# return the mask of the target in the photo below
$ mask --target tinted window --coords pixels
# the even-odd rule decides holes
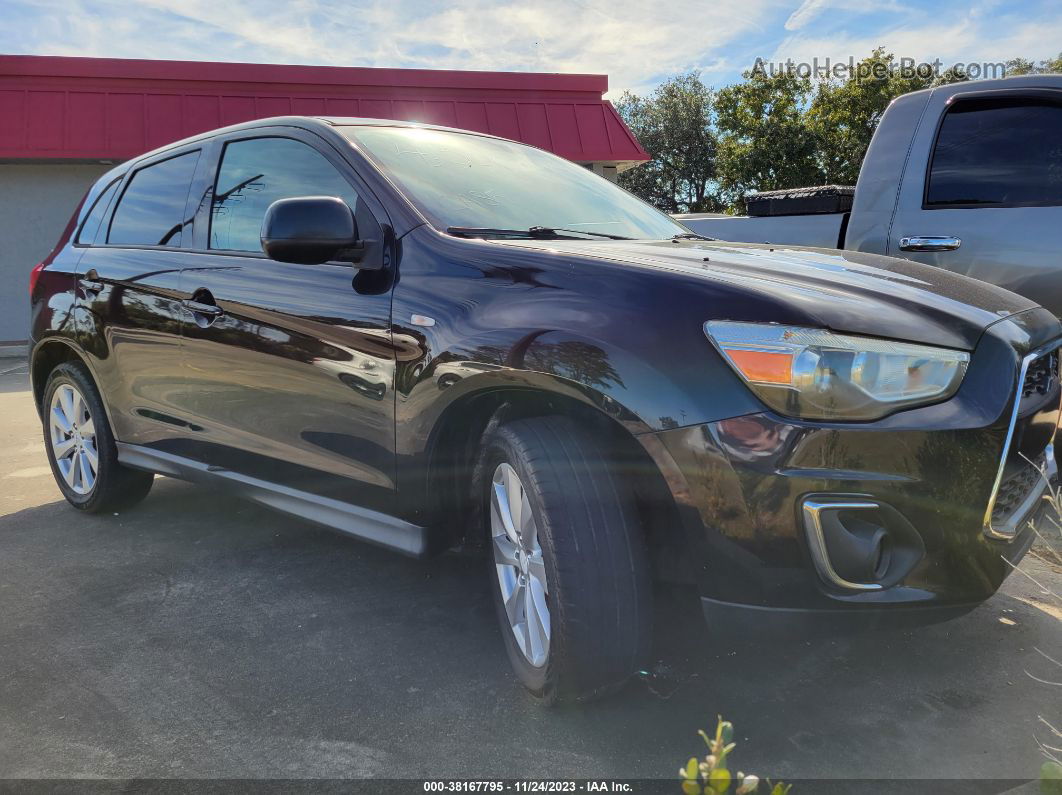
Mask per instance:
[[[93,205],[86,217],[78,234],[76,241],[78,243],[90,244],[94,241],[104,215],[109,206],[111,199],[120,183],[121,178],[115,180],[103,190]]]
[[[945,115],[933,155],[927,198],[928,205],[1033,205],[1062,204],[1062,106],[1031,100],[985,100],[960,102]]]
[[[185,217],[185,207],[191,181],[199,156],[199,152],[191,152],[146,167],[136,172],[122,196],[112,219],[108,239],[108,243],[122,245],[152,245],[176,247],[180,245],[184,227],[191,224],[191,219]]]
[[[357,197],[352,187],[321,154],[306,144],[287,138],[261,138],[230,143],[225,148],[216,182],[211,217],[210,248],[239,251],[261,251],[260,235],[263,218],[269,206],[278,199],[305,196],[332,196],[342,198],[354,212],[357,208]]]

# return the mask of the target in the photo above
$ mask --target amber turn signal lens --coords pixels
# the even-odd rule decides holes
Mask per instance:
[[[790,385],[792,378],[792,367],[793,355],[788,352],[773,352],[733,348],[726,348],[727,353],[731,360],[749,382]]]

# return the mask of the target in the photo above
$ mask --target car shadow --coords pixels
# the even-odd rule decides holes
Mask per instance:
[[[671,778],[690,755],[704,754],[696,729],[713,727],[719,713],[737,725],[734,767],[784,779],[867,777],[1027,778],[1038,770],[1037,714],[1055,693],[1029,677],[1039,647],[1058,659],[1058,619],[1033,605],[1001,594],[960,620],[920,629],[808,640],[715,637],[691,602],[670,591],[657,600],[656,645],[649,673],[606,701],[546,710],[525,695],[509,671],[490,599],[487,562],[480,554],[451,553],[426,562],[405,558],[219,493],[161,478],[144,504],[116,515],[84,516],[59,501],[0,517],[0,600],[0,769],[8,775],[275,777],[511,777]]]

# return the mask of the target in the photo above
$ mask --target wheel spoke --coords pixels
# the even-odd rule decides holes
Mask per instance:
[[[65,417],[68,425],[72,425],[76,420],[76,415],[74,409],[74,393],[71,387],[65,385],[60,387],[59,392],[59,397],[61,410]]]
[[[533,547],[537,537],[537,528],[533,512],[530,505],[526,491],[521,490],[520,501],[521,506],[519,511],[520,519],[518,526],[521,542],[525,549],[529,549]]]
[[[73,398],[73,420],[80,425],[82,424],[86,414],[83,398],[79,392],[75,392]]]
[[[86,493],[91,490],[94,484],[95,478],[84,449],[79,453],[79,470],[81,477],[82,487]]]
[[[503,482],[506,500],[511,519],[511,525],[515,534],[518,534],[521,527],[523,496],[523,489],[515,470],[510,466],[506,466],[503,475]],[[517,541],[520,536],[514,535],[512,540]]]
[[[98,472],[98,455],[93,443],[83,444],[82,449],[85,457],[91,469],[93,476]]]
[[[499,565],[505,565],[515,567],[519,567],[520,563],[517,553],[517,548],[507,536],[503,535],[497,535],[493,537],[494,557],[495,563]]]
[[[508,495],[504,484],[495,483],[494,485],[492,501],[495,505],[504,533],[515,543],[518,539],[518,537],[510,510]]]
[[[544,562],[541,551],[534,551],[528,558],[527,563],[529,576],[540,584],[544,593],[548,593],[546,574]]]
[[[531,643],[530,649],[532,661],[537,663],[544,660],[548,650],[550,634],[550,618],[544,595],[533,582],[528,588],[527,605],[526,615]]]
[[[79,456],[75,455],[70,458],[69,467],[63,472],[64,478],[69,486],[74,489],[76,489],[77,473],[79,458]]]
[[[505,604],[505,610],[511,626],[515,629],[524,619],[526,607],[526,590],[524,585],[517,583]]]
[[[69,438],[64,440],[53,443],[53,450],[56,460],[60,460],[66,457],[76,445],[74,438]]]
[[[70,422],[64,414],[60,406],[53,406],[51,414],[52,425],[59,428],[64,434],[68,434],[72,433],[72,426]]]
[[[80,428],[81,435],[86,438],[94,439],[95,435],[94,421],[90,415],[82,424]]]

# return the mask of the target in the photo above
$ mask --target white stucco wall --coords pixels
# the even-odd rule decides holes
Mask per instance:
[[[78,203],[91,184],[113,166],[76,164],[0,164],[0,343],[26,340],[28,333],[29,314],[28,283],[30,270],[50,252]]]

